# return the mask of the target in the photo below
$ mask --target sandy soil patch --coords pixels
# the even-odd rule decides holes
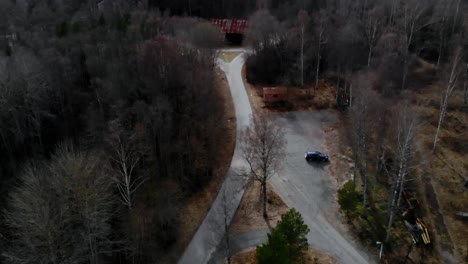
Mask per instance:
[[[336,264],[341,263],[331,257],[325,254],[324,253],[314,249],[309,249],[306,253],[306,259],[305,264]],[[257,262],[255,254],[256,252],[254,248],[251,248],[240,253],[232,257],[232,264],[256,264]]]
[[[241,53],[239,52],[228,52],[222,51],[224,52],[219,52],[218,55],[222,60],[228,63],[230,62]]]
[[[238,234],[254,230],[269,228],[263,217],[262,211],[263,209],[261,199],[261,187],[259,181],[253,181],[247,187],[238,209],[234,216],[230,229],[231,234]],[[281,218],[281,215],[287,212],[289,208],[285,204],[282,200],[274,191],[273,187],[269,184],[267,184],[267,195],[268,203],[267,205],[270,224],[273,228]]]

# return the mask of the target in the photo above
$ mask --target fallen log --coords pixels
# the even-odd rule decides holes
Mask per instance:
[[[465,218],[468,218],[468,212],[456,211],[455,214],[457,216]]]

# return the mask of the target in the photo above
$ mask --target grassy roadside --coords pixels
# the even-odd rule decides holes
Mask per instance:
[[[336,259],[324,253],[314,249],[309,249],[306,253],[305,264],[331,264],[340,263]],[[232,258],[232,264],[256,264],[257,262],[255,254],[256,250],[253,248],[246,250],[237,255]]]
[[[223,146],[219,148],[220,152],[217,161],[218,165],[211,181],[205,188],[192,197],[182,210],[181,217],[181,226],[178,232],[177,244],[175,245],[173,255],[180,256],[183,252],[205,217],[215,199],[222,184],[225,176],[229,168],[234,150],[236,141],[236,122],[235,111],[232,98],[225,75],[219,68],[216,68],[216,87],[220,87],[224,104],[224,114],[220,124],[226,132],[223,138],[219,139],[219,143]]]
[[[237,52],[228,52],[222,51],[224,52],[219,52],[218,56],[224,61],[228,63],[233,62],[231,61],[241,53]]]
[[[420,191],[427,206],[426,210],[427,218],[431,220],[432,233],[441,253],[450,253],[452,246],[456,261],[468,261],[468,248],[465,243],[468,236],[468,230],[465,222],[454,215],[455,211],[468,211],[468,193],[465,185],[467,181],[468,161],[465,157],[468,153],[468,133],[467,118],[468,106],[463,105],[462,90],[455,90],[449,102],[446,117],[441,129],[438,146],[434,155],[429,155],[425,166],[420,170],[421,176],[419,180]],[[436,84],[416,94],[416,104],[422,114],[422,118],[425,122],[419,136],[425,150],[431,153],[439,115],[440,87]]]

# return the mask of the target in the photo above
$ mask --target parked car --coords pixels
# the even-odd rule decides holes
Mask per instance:
[[[329,160],[329,159],[328,155],[317,151],[309,151],[305,153],[305,159],[308,161],[323,161],[325,162]]]

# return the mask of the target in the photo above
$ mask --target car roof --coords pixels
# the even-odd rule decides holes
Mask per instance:
[[[307,154],[322,154],[320,152],[316,151],[308,151]]]

